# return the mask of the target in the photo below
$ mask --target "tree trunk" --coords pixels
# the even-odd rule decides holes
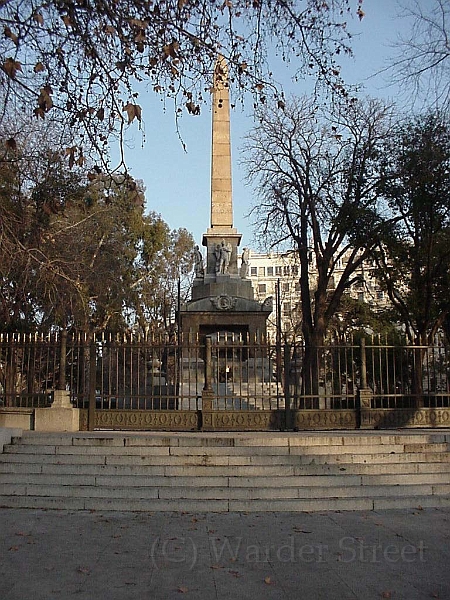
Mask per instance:
[[[324,332],[316,326],[311,333],[307,344],[305,342],[304,358],[302,368],[302,395],[305,400],[304,402],[305,408],[319,408],[319,388],[320,376],[323,366],[323,354]]]

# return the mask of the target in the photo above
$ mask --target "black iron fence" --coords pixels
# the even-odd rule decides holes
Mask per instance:
[[[378,425],[386,420],[385,411],[403,411],[403,418],[391,418],[391,425],[409,423],[404,411],[441,410],[438,419],[445,424],[449,418],[450,398],[450,352],[442,337],[428,347],[389,344],[379,338],[350,339],[345,342],[330,341],[318,348],[306,348],[302,343],[276,344],[250,343],[233,334],[219,333],[203,343],[183,340],[173,341],[138,335],[97,335],[94,339],[84,334],[43,334],[0,334],[0,407],[51,407],[54,389],[67,389],[74,407],[94,411],[175,411],[195,413],[216,412],[223,428],[239,422],[244,429],[250,421],[241,415],[252,412],[255,428],[264,414],[279,415],[270,420],[272,428],[360,426],[362,411],[377,413]]]

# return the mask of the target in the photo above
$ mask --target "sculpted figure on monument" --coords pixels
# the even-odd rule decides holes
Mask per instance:
[[[241,265],[240,274],[241,278],[246,278],[248,274],[249,266],[249,249],[245,247],[243,250],[241,258]]]
[[[220,248],[220,263],[219,272],[223,274],[227,273],[231,257],[232,248],[230,243],[226,243],[223,239]]]
[[[220,244],[217,244],[214,249],[213,254],[215,261],[215,274],[220,273],[221,263],[221,257],[222,253]]]
[[[194,251],[194,265],[195,277],[200,278],[204,276],[204,271],[203,256],[200,250],[198,245],[196,245]]]

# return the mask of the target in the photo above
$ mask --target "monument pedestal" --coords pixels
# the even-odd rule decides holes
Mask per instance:
[[[70,395],[68,391],[62,390],[55,390],[52,406],[48,408],[39,408],[35,409],[34,422],[34,429],[37,431],[47,431],[51,432],[64,431],[74,432],[79,430],[80,413],[79,409],[75,409],[70,402]]]

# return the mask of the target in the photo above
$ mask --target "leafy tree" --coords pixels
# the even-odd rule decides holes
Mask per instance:
[[[156,313],[164,310],[159,304],[162,292],[160,288],[168,285],[170,271],[177,263],[189,269],[193,241],[187,232],[172,232],[158,214],[144,214],[144,191],[141,184],[126,175],[106,176],[89,172],[84,167],[68,170],[61,153],[44,148],[37,154],[36,163],[32,159],[30,148],[19,150],[17,146],[4,159],[0,173],[0,203],[2,234],[0,241],[0,273],[3,296],[1,308],[4,323],[9,329],[26,328],[74,327],[89,332],[109,329],[117,331],[136,325],[147,311],[146,306],[151,303]],[[144,282],[148,289],[146,297],[140,292]]]
[[[359,336],[364,335],[392,336],[395,328],[395,323],[389,310],[377,310],[373,308],[366,302],[354,298],[346,293],[342,297],[339,308],[330,321],[329,329],[337,339],[344,343],[349,334],[356,335],[359,331]]]
[[[154,258],[151,264],[141,265],[141,275],[136,281],[134,285],[140,297],[140,309],[136,315],[136,324],[143,331],[150,330],[156,334],[164,334],[174,335],[177,329],[176,324],[176,314],[179,302],[185,302],[188,298],[192,281],[192,275],[194,240],[191,234],[185,228],[172,231],[166,226],[165,232],[166,242]]]
[[[51,117],[67,124],[73,129],[78,142],[67,147],[71,163],[83,160],[82,147],[93,144],[101,157],[112,133],[122,135],[127,123],[142,120],[143,116],[138,100],[138,89],[141,82],[149,85],[155,93],[175,98],[177,111],[198,114],[218,50],[228,59],[235,84],[265,96],[272,89],[266,63],[267,47],[275,45],[285,60],[293,56],[301,73],[310,72],[339,91],[343,91],[336,60],[339,54],[350,53],[347,18],[354,11],[362,18],[361,0],[334,0],[327,2],[312,0],[299,4],[275,0],[214,3],[207,0],[40,0],[7,0],[0,4],[0,23],[3,34],[0,44],[0,85],[4,106],[0,117],[22,113],[31,106],[37,118]]]
[[[420,347],[415,359],[415,393],[420,394],[422,389],[422,361],[425,347],[433,343],[435,335],[444,324],[450,313],[450,302],[448,296],[450,257],[450,127],[447,120],[435,113],[429,113],[397,127],[385,157],[380,191],[387,200],[392,213],[399,216],[396,225],[390,233],[381,237],[374,256],[378,266],[376,274],[387,292],[410,341]]]
[[[51,215],[58,213],[79,189],[78,175],[74,172],[68,173],[57,154],[49,150],[38,150],[44,138],[30,129],[22,132],[20,144],[8,137],[8,132],[3,132],[1,147],[4,149],[0,157],[0,226],[1,230],[0,245],[1,262],[0,267],[3,302],[2,307],[2,316],[5,326],[15,330],[20,323],[37,321],[39,305],[35,296],[39,267],[44,259],[39,249],[41,241],[49,224]],[[55,166],[58,162],[61,168],[59,174],[55,177]]]
[[[245,161],[249,180],[256,184],[257,196],[254,212],[257,231],[265,244],[284,244],[296,250],[299,256],[302,323],[302,332],[306,348],[303,370],[303,382],[309,394],[317,392],[312,387],[316,378],[310,376],[318,370],[319,351],[333,316],[337,312],[343,295],[359,277],[359,268],[377,239],[377,235],[385,225],[379,211],[378,196],[379,172],[377,168],[381,149],[389,128],[390,110],[376,101],[351,101],[331,110],[326,107],[318,107],[310,97],[291,101],[283,111],[266,108],[258,113],[259,123],[248,136]],[[336,275],[336,268],[345,256],[346,263],[341,275]],[[310,259],[312,255],[316,265],[314,280],[311,279]]]

